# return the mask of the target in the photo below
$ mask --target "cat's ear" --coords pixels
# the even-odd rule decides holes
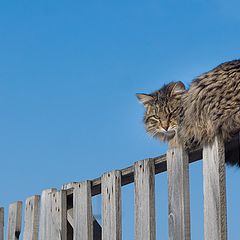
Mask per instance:
[[[136,95],[138,99],[144,106],[148,104],[149,102],[153,100],[153,97],[151,95],[147,94],[141,94],[143,93],[139,94],[136,94]]]
[[[184,93],[186,90],[184,83],[180,82],[182,81],[177,81],[179,82],[176,82],[171,85],[170,92],[170,96],[172,96]]]

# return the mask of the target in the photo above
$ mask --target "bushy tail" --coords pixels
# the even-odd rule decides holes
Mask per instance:
[[[235,166],[240,167],[240,156],[239,151],[237,152],[226,152],[226,164],[230,165],[231,166]]]
[[[230,143],[226,143],[225,154],[225,160],[226,164],[233,166],[235,166],[240,167],[240,142],[239,137],[235,142],[234,140],[234,144]]]

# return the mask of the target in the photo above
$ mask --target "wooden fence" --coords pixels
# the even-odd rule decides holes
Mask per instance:
[[[196,149],[186,153],[180,146],[170,147],[166,155],[155,158],[147,159],[135,162],[133,166],[121,170],[117,170],[105,173],[99,178],[89,181],[65,184],[61,190],[53,189],[44,190],[41,196],[32,196],[25,201],[24,209],[23,240],[30,240],[111,240],[122,240],[122,234],[121,186],[133,183],[135,187],[134,196],[135,240],[156,240],[155,201],[155,174],[168,171],[168,206],[169,240],[189,240],[190,236],[189,171],[189,163],[203,159],[204,225],[204,240],[227,240],[225,173],[225,156],[239,156],[239,137],[235,136],[232,141],[225,145],[218,137],[211,146],[205,146],[201,149]],[[8,210],[7,235],[7,240],[18,240],[21,233],[23,203],[19,201],[10,205]],[[92,197],[100,193],[102,197],[102,224],[101,227],[93,216],[92,209]],[[0,207],[0,240],[4,240],[4,209]]]

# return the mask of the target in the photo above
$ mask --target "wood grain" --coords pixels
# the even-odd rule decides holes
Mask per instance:
[[[43,191],[41,199],[41,203],[40,224],[40,240],[66,240],[67,238],[67,218],[66,191],[63,190],[59,191],[55,190],[57,189],[49,189]]]
[[[93,240],[93,222],[92,211],[91,190],[91,183],[90,181],[86,181],[76,184],[74,184],[73,189],[73,224],[74,240]]]
[[[119,171],[113,171],[111,172],[105,173],[102,177],[102,239],[105,240],[121,240],[122,238],[122,221],[121,198],[121,172]]]
[[[227,240],[227,228],[226,205],[226,190],[225,169],[224,144],[220,138],[216,137],[212,145],[205,145],[203,148],[203,171],[204,211],[204,240]]]
[[[39,240],[50,240],[49,237],[50,233],[51,218],[51,201],[50,194],[51,192],[55,192],[58,190],[54,189],[46,189],[48,190],[43,190],[41,197],[41,202],[40,217],[39,236]]]
[[[93,215],[93,239],[96,240],[101,240],[102,238],[102,228],[98,222]],[[73,208],[69,208],[71,209],[67,210],[67,219],[70,226],[68,227],[71,227],[73,229],[74,224],[73,217]],[[72,235],[68,234],[68,238],[66,239],[73,239],[73,233]]]
[[[25,205],[24,223],[24,227],[23,240],[38,240],[39,225],[40,211],[40,196],[36,195],[31,197],[26,200]]]
[[[174,240],[190,240],[190,211],[189,188],[189,162],[187,153],[183,149],[179,144],[178,146],[171,148],[167,151],[167,160],[168,182],[168,205],[169,211],[168,215],[169,233],[169,239]]]
[[[8,240],[18,240],[20,237],[22,221],[22,202],[20,201],[13,203],[9,205],[8,218]]]
[[[135,239],[142,240],[156,240],[156,233],[155,210],[155,176],[154,161],[146,160],[139,161],[134,164],[134,175],[135,195],[134,200],[135,198]]]

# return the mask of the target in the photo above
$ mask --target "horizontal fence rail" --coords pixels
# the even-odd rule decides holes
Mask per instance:
[[[189,164],[196,161],[203,159],[204,225],[204,240],[227,240],[226,202],[225,161],[228,157],[239,157],[240,135],[236,135],[231,141],[225,144],[217,136],[212,145],[206,145],[201,149],[195,149],[186,153],[180,145],[170,146],[166,155],[135,162],[132,166],[126,168],[105,173],[100,177],[90,181],[68,183],[63,185],[61,190],[49,189],[43,191],[41,195],[32,196],[25,201],[24,209],[21,201],[10,204],[8,211],[7,226],[7,240],[17,240],[22,232],[24,240],[122,240],[122,214],[121,187],[134,182],[134,206],[135,240],[156,240],[155,193],[155,174],[168,171],[168,210],[169,240],[190,240],[190,208],[189,185]],[[93,217],[92,206],[92,197],[100,193],[102,197],[102,225]],[[0,240],[4,240],[4,209],[0,207]],[[24,213],[23,232],[22,229],[22,212]]]

